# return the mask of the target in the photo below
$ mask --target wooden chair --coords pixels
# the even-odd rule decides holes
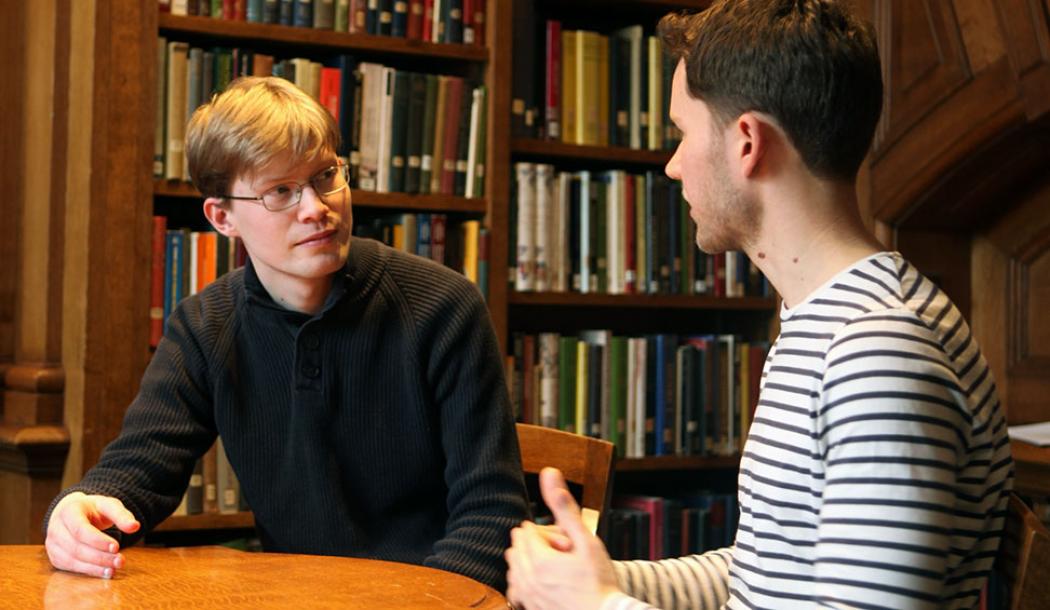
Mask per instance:
[[[1004,607],[1010,610],[1044,610],[1050,607],[1050,535],[1041,521],[1016,495],[1010,494],[1003,536],[993,569],[993,576],[1004,589],[1007,603]]]
[[[567,482],[581,486],[580,504],[582,509],[584,522],[592,532],[596,532],[601,518],[609,506],[611,487],[610,483],[613,464],[614,446],[611,442],[535,425],[518,423],[516,428],[521,451],[523,470],[527,475],[536,475],[545,467],[555,467],[562,471]]]

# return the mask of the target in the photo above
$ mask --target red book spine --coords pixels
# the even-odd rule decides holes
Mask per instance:
[[[341,92],[341,82],[342,72],[340,68],[323,67],[321,71],[320,94],[320,100],[322,104],[330,113],[336,122],[339,123],[339,111]]]
[[[430,252],[432,260],[441,264],[445,264],[445,253],[446,239],[447,219],[446,215],[441,213],[436,213],[431,216],[431,248]]]
[[[152,244],[150,311],[149,309],[150,325],[150,346],[155,348],[158,344],[163,334],[164,318],[163,314],[164,302],[165,261],[166,249],[166,217],[160,216],[153,216]]]
[[[423,0],[424,6],[422,29],[422,40],[426,42],[434,42],[433,21],[434,0]]]
[[[561,22],[549,19],[546,23],[546,81],[545,128],[547,139],[561,139],[560,126],[561,66],[562,62],[561,39]]]
[[[475,44],[483,46],[485,43],[485,36],[486,22],[485,18],[486,12],[486,0],[474,0],[474,10],[473,23],[475,34]]]
[[[475,33],[473,28],[474,10],[473,5],[475,0],[462,0],[462,11],[461,15],[462,29],[462,43],[467,44],[473,44],[475,39]]]
[[[236,20],[236,0],[223,0],[223,9],[222,18],[226,20]]]
[[[726,297],[726,292],[725,253],[714,254],[714,289],[713,293],[715,297]]]
[[[445,115],[444,120],[445,124],[441,186],[441,194],[453,194],[455,190],[455,168],[458,157],[458,139],[461,108],[464,85],[463,79],[458,77],[450,77],[447,91],[448,95],[445,107]]]
[[[410,0],[409,5],[408,19],[406,37],[407,39],[422,40],[423,36],[424,4],[423,0]]]

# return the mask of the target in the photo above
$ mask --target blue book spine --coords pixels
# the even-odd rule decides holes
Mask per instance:
[[[654,394],[655,401],[654,408],[654,455],[658,456],[666,454],[663,431],[665,427],[666,397],[663,383],[666,367],[669,365],[665,357],[667,350],[665,349],[666,335],[659,334],[655,336],[656,345],[655,349],[656,361],[655,365],[657,385]]]
[[[296,0],[295,5],[294,26],[298,27],[313,28],[313,0]]]

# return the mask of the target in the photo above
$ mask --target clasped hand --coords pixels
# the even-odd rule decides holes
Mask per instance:
[[[565,609],[570,610],[599,609],[607,597],[618,591],[615,573],[612,563],[601,541],[588,530],[581,518],[580,509],[566,486],[562,473],[555,468],[544,468],[540,474],[540,489],[545,503],[550,508],[555,521],[553,526],[542,526],[526,521],[511,532],[511,546],[504,554],[509,567],[507,598],[514,607],[532,610]]]

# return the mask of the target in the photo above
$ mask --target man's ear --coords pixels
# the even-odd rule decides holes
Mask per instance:
[[[216,231],[225,236],[230,237],[239,237],[239,233],[236,227],[234,216],[228,206],[223,205],[224,199],[216,197],[209,197],[204,200],[203,207],[203,211],[205,216]]]
[[[760,165],[769,153],[769,148],[771,144],[771,126],[757,114],[752,112],[745,112],[739,116],[733,124],[733,148],[731,152],[738,162],[743,177],[748,178],[755,177]]]

